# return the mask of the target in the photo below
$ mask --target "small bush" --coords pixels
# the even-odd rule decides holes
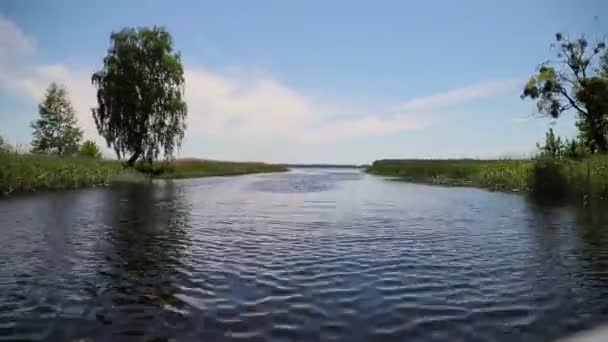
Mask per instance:
[[[561,198],[568,192],[568,180],[564,168],[564,164],[548,158],[544,158],[538,160],[535,164],[531,176],[529,180],[530,188],[537,197],[544,197]]]
[[[9,147],[8,145],[2,136],[0,136],[0,153],[5,153],[9,151]]]
[[[172,164],[168,161],[158,162],[151,162],[143,161],[135,164],[135,169],[140,172],[152,176],[161,176],[172,172],[174,168]]]
[[[95,142],[91,140],[86,140],[80,147],[79,151],[79,155],[82,157],[86,157],[90,158],[99,159],[101,158],[101,153],[99,148]]]

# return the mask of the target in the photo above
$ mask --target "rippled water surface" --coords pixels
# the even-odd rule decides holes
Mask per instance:
[[[316,170],[225,178],[210,178],[15,197],[0,201],[0,339],[93,340],[132,340],[165,339],[219,341],[223,340],[460,341],[547,341],[608,321],[608,213],[602,210],[546,207],[529,202],[524,196],[464,188],[445,188],[394,182],[352,170]]]

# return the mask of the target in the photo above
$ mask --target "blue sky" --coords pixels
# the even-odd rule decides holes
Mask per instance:
[[[177,49],[181,51],[186,72],[186,97],[189,107],[188,129],[180,155],[216,159],[309,162],[366,163],[378,158],[455,157],[490,157],[515,156],[531,153],[551,123],[545,118],[535,118],[534,103],[518,99],[522,85],[538,63],[551,57],[549,46],[555,32],[584,33],[604,38],[607,32],[606,18],[593,19],[608,11],[608,2],[600,0],[514,1],[242,1],[227,2],[193,1],[58,1],[6,0],[0,2],[0,133],[13,143],[28,144],[32,133],[27,124],[37,116],[36,106],[50,80],[65,83],[87,136],[99,141],[89,110],[95,103],[94,90],[89,82],[91,73],[100,68],[112,31],[126,26],[161,25],[170,29]],[[575,135],[572,118],[563,117],[553,126],[561,135]]]

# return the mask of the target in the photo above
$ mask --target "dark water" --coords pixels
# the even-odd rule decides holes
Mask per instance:
[[[164,339],[216,341],[220,340],[465,341],[547,341],[608,321],[608,213],[604,210],[546,207],[529,202],[524,196],[464,188],[444,188],[393,182],[354,171],[301,170],[283,174],[199,179],[123,187],[24,196],[0,201],[0,340],[137,340]]]

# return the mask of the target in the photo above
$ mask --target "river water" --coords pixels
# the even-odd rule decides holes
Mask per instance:
[[[287,173],[180,180],[117,187],[19,196],[0,201],[0,340],[125,340],[174,339],[179,340],[376,341],[548,341],[608,321],[608,212],[536,205],[524,196],[466,188],[446,188],[395,182],[354,170],[298,169]]]

